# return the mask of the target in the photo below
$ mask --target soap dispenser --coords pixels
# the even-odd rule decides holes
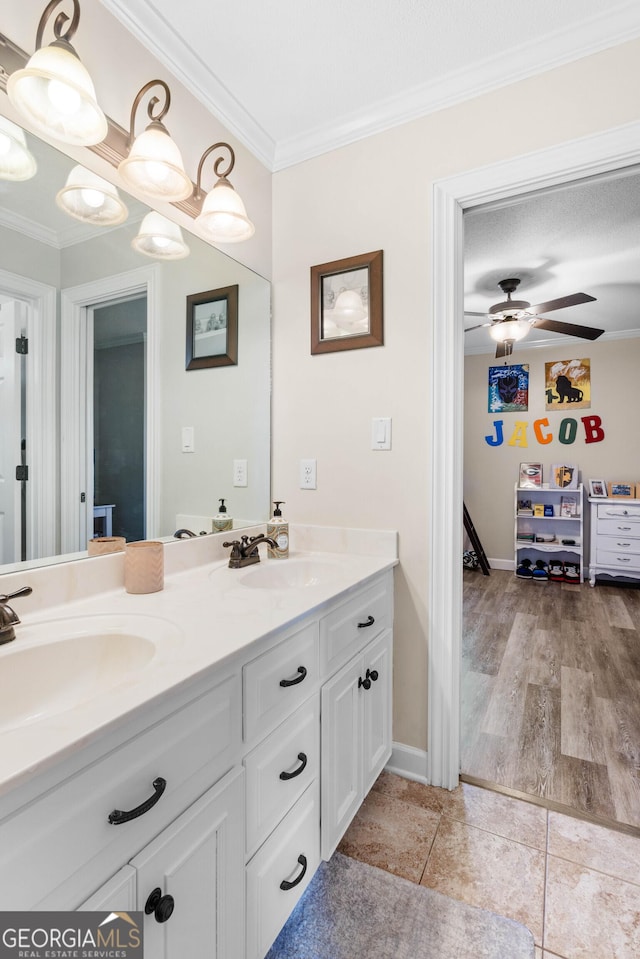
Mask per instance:
[[[268,545],[268,557],[278,559],[287,558],[289,554],[289,524],[283,517],[279,506],[283,505],[283,501],[274,501],[274,511],[273,516],[269,521],[267,525],[267,536],[271,538],[278,544],[276,549]]]
[[[228,515],[225,503],[225,499],[221,498],[219,501],[220,505],[218,514],[212,518],[212,532],[222,532],[231,530],[233,527],[233,519]]]

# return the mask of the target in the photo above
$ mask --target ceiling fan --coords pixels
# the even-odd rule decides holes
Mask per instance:
[[[488,312],[489,322],[470,327],[465,332],[488,326],[490,335],[497,341],[496,358],[511,356],[514,342],[523,338],[533,328],[537,328],[593,340],[603,334],[604,330],[548,319],[539,314],[593,301],[597,298],[584,293],[577,293],[533,305],[524,300],[513,300],[512,295],[520,284],[520,278],[507,278],[498,283],[507,299],[490,307]],[[470,313],[465,311],[466,316],[487,316],[487,313]]]

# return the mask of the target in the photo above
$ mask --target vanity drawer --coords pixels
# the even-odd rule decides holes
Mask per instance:
[[[640,519],[623,517],[617,518],[598,518],[597,522],[596,531],[598,536],[634,538],[635,537],[640,538]]]
[[[302,894],[312,878],[320,862],[320,818],[319,789],[317,780],[309,787],[290,812],[248,864],[246,869],[247,915],[250,919],[247,925],[247,948],[246,959],[263,959]]]
[[[313,697],[297,710],[269,736],[245,757],[247,826],[246,837],[246,854],[251,857],[319,773],[320,740],[319,692]]]
[[[632,552],[620,549],[616,550],[603,548],[598,544],[596,559],[597,565],[603,567],[614,567],[622,569],[627,569],[635,571],[640,571],[640,552]]]
[[[610,503],[600,503],[597,507],[597,516],[599,521],[605,519],[615,519],[622,518],[633,522],[640,523],[640,504],[626,504],[622,502],[618,504]]]
[[[386,575],[361,591],[321,619],[320,627],[321,668],[323,677],[331,675],[369,642],[392,625],[393,612],[392,575]]]
[[[318,688],[318,622],[312,622],[243,667],[244,719],[244,742],[253,742],[270,732]]]
[[[79,772],[0,823],[0,898],[4,909],[64,909],[86,900],[87,888],[77,886],[90,875],[91,888],[97,888],[229,769],[241,743],[241,690],[239,674],[228,677],[211,690]],[[142,815],[115,826],[107,819],[114,810],[131,811],[157,794],[153,782],[161,776],[167,784],[156,804]],[[84,866],[89,870],[78,878],[73,876]]]

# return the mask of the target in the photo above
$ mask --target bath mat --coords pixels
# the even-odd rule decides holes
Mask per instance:
[[[456,901],[446,896],[340,854],[336,852],[328,864],[323,862],[265,959],[437,959],[534,959],[534,941],[530,931],[517,922]]]

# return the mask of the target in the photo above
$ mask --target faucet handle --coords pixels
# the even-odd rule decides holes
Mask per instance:
[[[13,592],[8,594],[4,594],[0,595],[0,604],[5,603],[14,598],[30,595],[33,591],[31,586],[25,586]]]

